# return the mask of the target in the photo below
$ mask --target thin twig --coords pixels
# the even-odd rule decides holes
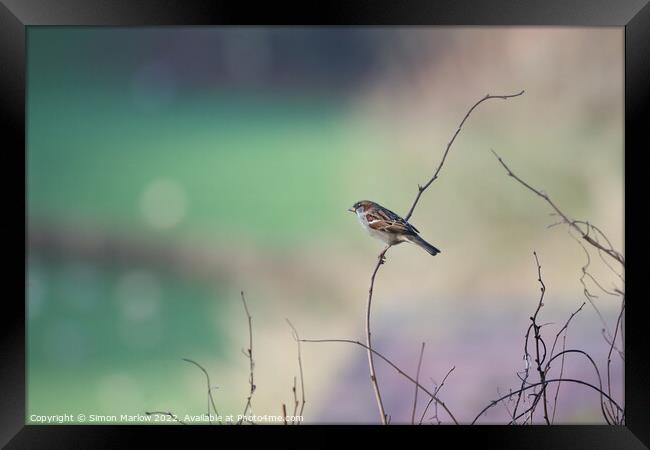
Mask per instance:
[[[552,361],[554,355],[554,351],[559,337],[564,331],[563,340],[563,345],[562,349],[563,353],[561,363],[560,375],[559,378],[561,379],[563,375],[564,369],[564,365],[565,361],[564,352],[566,348],[566,338],[568,330],[568,327],[573,318],[580,312],[586,303],[584,301],[576,311],[572,313],[562,328],[558,331],[556,335],[551,349],[549,361],[547,363],[545,369],[546,374],[550,369],[550,361]],[[558,383],[556,389],[554,400],[553,411],[551,419],[551,425],[554,421],[555,415],[556,415],[557,401],[561,384],[562,383]]]
[[[611,242],[607,236],[596,226],[588,222],[584,221],[576,221],[576,223],[580,223],[587,226],[588,233],[590,229],[594,232],[594,237],[597,242],[599,242],[598,235],[602,237],[610,248],[613,248]],[[603,262],[610,270],[614,274],[624,283],[624,278],[622,274],[614,269],[606,259],[602,255],[602,251],[598,248],[599,257]]]
[[[212,387],[209,375],[205,368],[196,362],[190,359],[182,358],[183,360],[196,366],[203,372],[206,378],[208,399],[208,419],[210,424],[211,422],[210,406],[212,405],[212,408],[217,416],[220,416],[216,408],[214,400],[212,393]]]
[[[623,297],[620,312],[618,316],[613,337],[610,346],[608,354],[607,363],[607,383],[608,393],[611,397],[611,358],[618,332],[619,328],[625,308],[625,297]],[[616,416],[616,422],[619,423],[620,419],[617,413]]]
[[[586,276],[593,281],[600,289],[607,293],[596,280],[588,271],[591,264],[591,256],[582,241],[571,232],[572,228],[569,228],[569,234],[580,246],[585,254],[586,260],[585,264],[581,267],[582,275],[579,280],[583,288],[583,293],[598,316],[603,326],[604,332],[611,336],[608,325],[602,314],[593,299],[597,297],[590,292],[584,280]]]
[[[415,417],[417,406],[417,401],[419,389],[418,390],[419,378],[420,372],[424,349],[425,347],[425,342],[422,342],[418,362],[416,375],[416,379],[414,397],[413,408],[411,420],[411,424],[415,424]]]
[[[423,186],[418,185],[418,192],[412,205],[404,219],[408,221],[412,215],[417,204],[423,192],[437,179],[446,159],[451,147],[466,121],[477,106],[483,102],[492,99],[501,99],[505,100],[523,95],[525,91],[523,89],[521,92],[509,95],[498,95],[494,96],[489,94],[479,100],[468,110],[445,149],[442,158],[433,175]]]
[[[434,390],[433,394],[436,396],[441,389],[444,385],[447,378],[455,369],[454,365],[447,373],[444,377],[440,385],[437,386]],[[427,411],[432,402],[435,402],[437,409],[437,402],[434,397],[432,395],[421,416],[419,423],[421,425],[423,421]],[[437,410],[436,413],[435,417],[437,418]]]
[[[504,408],[508,416],[508,417],[512,416],[512,412],[509,407],[507,402],[504,400],[503,402]],[[507,399],[509,401],[511,401],[512,390],[510,389],[509,395]],[[502,395],[497,385],[497,395],[501,396]]]
[[[557,409],[557,402],[559,394],[561,383],[558,381],[555,394],[554,399],[552,415],[551,419],[551,423],[553,425]],[[563,376],[564,370],[565,356],[563,353],[561,361],[561,365],[559,377],[561,379]],[[566,336],[567,332],[565,331],[563,338],[563,344],[562,349],[564,353],[566,346]]]
[[[246,416],[246,414],[251,407],[251,401],[256,388],[254,381],[254,370],[253,347],[252,318],[249,312],[245,298],[244,292],[241,290],[241,298],[245,312],[247,317],[249,336],[249,346],[245,354],[249,360],[249,372],[250,370],[249,379],[250,389],[249,393],[241,420],[239,422],[240,425]]]
[[[607,334],[605,329],[601,329],[601,333],[606,343],[611,346],[613,342],[610,335],[609,337]],[[616,351],[623,362],[625,361],[625,357],[624,352],[615,345],[613,345],[613,349]],[[622,318],[621,321],[622,323]]]
[[[297,411],[299,403],[297,396],[297,390],[296,388],[297,378],[295,375],[293,378],[293,382],[292,391],[294,399],[294,406],[293,415],[291,423],[293,426],[297,412]]]
[[[293,333],[293,336],[297,344],[298,356],[297,358],[298,360],[300,379],[301,391],[301,403],[300,410],[298,415],[302,417],[306,401],[305,398],[304,378],[301,352],[301,340],[298,333],[296,329],[293,325],[289,320],[290,319],[285,319],[291,328]],[[295,393],[295,377],[294,379],[294,395]],[[300,421],[297,423],[300,424]]]
[[[564,325],[558,332],[555,337],[554,342],[551,348],[550,356],[552,357],[554,355],[554,351],[557,341],[558,340],[560,335],[563,331],[567,330],[569,325],[572,320],[582,309],[586,303],[584,301],[579,308],[574,312],[571,314],[569,318]],[[548,362],[547,365],[546,370],[548,370]]]

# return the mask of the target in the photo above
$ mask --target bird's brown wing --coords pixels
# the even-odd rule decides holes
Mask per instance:
[[[366,218],[368,222],[368,226],[376,230],[390,233],[401,234],[418,234],[419,232],[416,228],[407,222],[402,218],[393,212],[385,208],[381,207],[367,214]]]

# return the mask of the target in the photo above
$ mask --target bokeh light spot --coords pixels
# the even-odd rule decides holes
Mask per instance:
[[[161,178],[153,181],[147,186],[142,194],[140,201],[140,209],[143,217],[147,224],[157,229],[169,229],[174,227],[180,223],[186,215],[187,201],[185,192],[182,186],[174,180]]]

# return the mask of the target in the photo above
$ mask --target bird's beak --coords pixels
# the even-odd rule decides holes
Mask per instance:
[[[348,208],[347,211],[352,212],[356,212],[356,210],[352,207],[350,208]]]

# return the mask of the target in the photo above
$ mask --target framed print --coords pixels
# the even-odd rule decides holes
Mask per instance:
[[[318,6],[262,5],[253,9],[225,2],[3,1],[0,7],[2,112],[9,172],[24,173],[23,222],[7,210],[8,242],[25,233],[23,275],[7,275],[8,282],[24,279],[23,297],[7,290],[2,343],[2,444],[9,448],[100,447],[141,436],[186,442],[193,433],[273,433],[282,439],[287,425],[297,434],[357,427],[375,433],[443,433],[453,440],[476,439],[503,448],[647,448],[648,372],[640,286],[626,296],[629,274],[635,287],[640,218],[630,217],[646,202],[629,182],[638,178],[647,100],[650,8],[645,1],[549,3],[521,2],[336,2]]]

